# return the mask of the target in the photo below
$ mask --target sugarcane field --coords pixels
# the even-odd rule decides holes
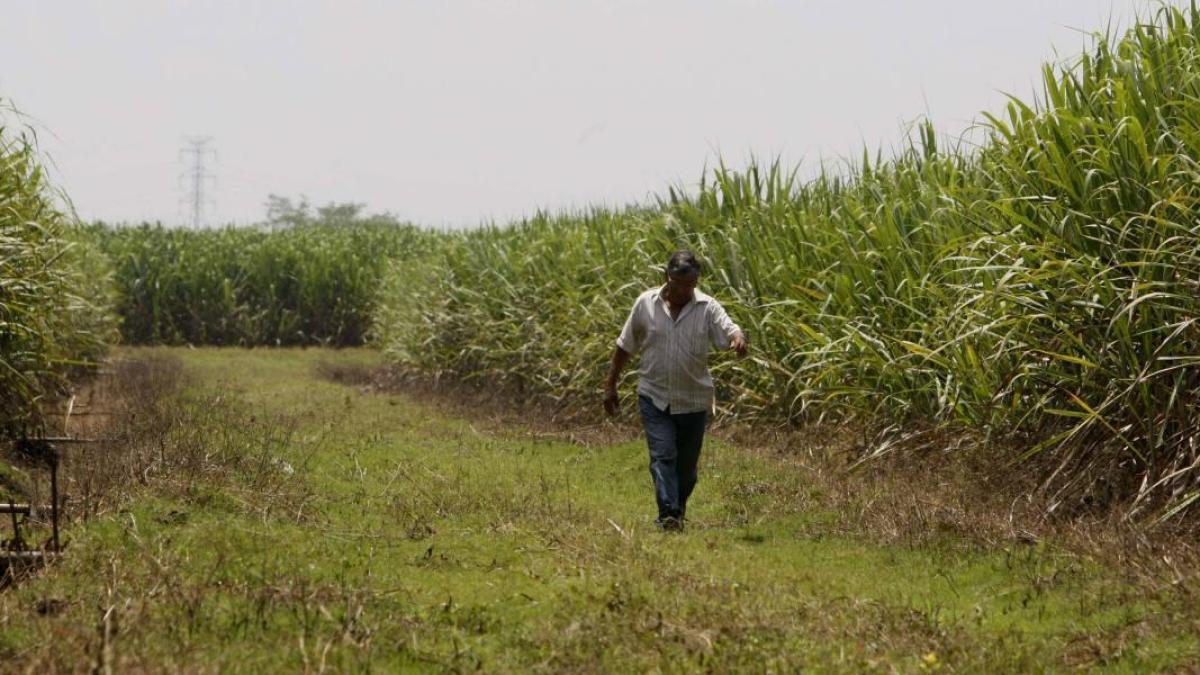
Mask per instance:
[[[34,3],[6,8],[0,31],[0,253],[0,673],[719,673],[1200,672],[1200,4],[1101,0],[928,3],[791,3],[768,0],[379,3]]]

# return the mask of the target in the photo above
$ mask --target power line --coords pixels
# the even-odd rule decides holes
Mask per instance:
[[[206,136],[191,136],[186,139],[188,146],[180,150],[180,158],[186,164],[179,180],[185,193],[181,200],[181,207],[187,211],[190,217],[190,224],[193,229],[198,229],[205,224],[206,209],[215,210],[215,201],[211,195],[209,188],[215,187],[216,176],[206,169],[206,161],[216,161],[216,150],[210,146],[213,138]]]

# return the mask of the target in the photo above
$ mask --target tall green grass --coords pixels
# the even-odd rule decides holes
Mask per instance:
[[[1121,36],[1098,35],[1090,51],[1069,64],[1045,66],[1041,94],[985,118],[985,142],[977,150],[946,145],[928,124],[917,127],[907,148],[882,161],[865,156],[848,170],[802,181],[784,167],[754,163],[741,172],[719,167],[705,176],[698,190],[672,190],[652,207],[533,217],[517,224],[465,233],[447,242],[435,260],[393,267],[379,312],[380,342],[396,361],[423,369],[506,383],[531,393],[577,403],[593,400],[617,331],[637,292],[659,281],[664,260],[675,247],[695,248],[709,264],[705,284],[749,331],[755,356],[747,362],[719,361],[722,406],[742,418],[796,422],[827,420],[905,426],[936,424],[990,435],[1011,449],[1013,462],[1036,459],[1050,493],[1073,505],[1121,500],[1185,508],[1200,495],[1200,331],[1200,266],[1197,215],[1200,202],[1200,13],[1163,7]]]
[[[112,260],[119,290],[118,311],[122,319],[122,338],[131,343],[242,345],[291,345],[324,344],[340,346],[361,344],[371,323],[374,302],[386,260],[414,257],[429,249],[435,234],[393,221],[365,218],[334,222],[319,219],[294,223],[276,230],[265,227],[232,227],[194,231],[147,224],[131,227],[94,224],[89,233]]]
[[[108,304],[111,299],[107,261],[82,239],[73,219],[63,211],[63,201],[49,184],[32,134],[19,124],[19,115],[8,108],[0,111],[0,437],[16,435],[37,424],[36,403],[64,384],[64,375],[95,362],[114,335]]]

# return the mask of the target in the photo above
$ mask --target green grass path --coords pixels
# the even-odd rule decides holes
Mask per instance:
[[[987,550],[950,538],[922,547],[879,545],[868,537],[829,536],[821,531],[825,515],[811,506],[822,488],[787,461],[708,439],[688,532],[667,535],[652,528],[653,499],[642,441],[590,448],[513,429],[498,432],[402,395],[371,393],[320,379],[317,363],[373,364],[380,358],[370,351],[179,349],[196,396],[218,394],[261,420],[296,427],[273,461],[301,479],[310,493],[300,516],[260,508],[269,498],[236,485],[193,485],[171,496],[148,491],[128,508],[74,529],[73,554],[63,565],[0,596],[0,670],[21,670],[38,660],[87,671],[100,657],[101,610],[116,606],[119,617],[107,658],[120,669],[243,672],[352,671],[749,671],[1058,671],[1082,665],[1132,671],[1196,667],[1198,647],[1190,628],[1172,620],[1170,602],[1123,583],[1116,571],[1042,545]],[[42,616],[35,609],[52,597],[67,609]]]

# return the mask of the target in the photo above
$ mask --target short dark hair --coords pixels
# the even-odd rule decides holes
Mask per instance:
[[[697,276],[701,273],[701,264],[692,251],[685,250],[678,250],[670,258],[666,267],[666,272],[668,276],[688,278],[686,277]]]

